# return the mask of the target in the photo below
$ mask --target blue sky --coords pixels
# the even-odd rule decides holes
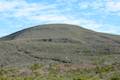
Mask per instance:
[[[91,29],[96,31],[109,33],[116,34],[120,34],[120,0],[0,0],[0,36],[4,36],[16,31],[29,27],[42,24],[55,23],[61,23],[74,24],[79,25],[85,28]]]

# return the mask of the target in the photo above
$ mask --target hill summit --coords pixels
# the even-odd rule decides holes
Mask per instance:
[[[43,25],[40,25],[33,27],[22,30],[12,34],[5,37],[5,39],[13,40],[14,39],[33,39],[37,38],[41,39],[46,38],[75,38],[79,39],[80,37],[84,36],[85,33],[89,33],[89,32],[93,33],[92,31],[85,29],[81,27],[75,25],[65,24],[47,24]]]

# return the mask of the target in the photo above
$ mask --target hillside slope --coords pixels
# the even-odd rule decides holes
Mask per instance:
[[[89,55],[96,56],[94,55],[113,54],[120,54],[120,36],[101,33],[100,33],[86,29],[80,27],[75,25],[65,24],[47,24],[45,25],[41,25],[33,27],[26,29],[20,31],[1,38],[0,45],[0,62],[1,66],[8,65],[9,65],[30,64],[35,62],[50,63],[58,62],[63,63],[78,63],[85,62],[89,63]]]

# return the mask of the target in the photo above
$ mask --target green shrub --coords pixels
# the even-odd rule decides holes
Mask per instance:
[[[120,80],[120,73],[114,73],[110,79],[111,80]]]
[[[36,64],[38,63],[32,65],[31,64],[30,69],[34,71],[35,70],[43,68],[42,67],[42,65],[40,64]]]
[[[109,72],[113,70],[113,66],[112,65],[109,65],[105,66],[97,66],[96,68],[96,72],[99,73],[105,73]]]

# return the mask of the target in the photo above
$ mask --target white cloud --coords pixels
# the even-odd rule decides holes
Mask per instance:
[[[80,3],[79,4],[80,8],[83,9],[88,9],[90,5],[88,2],[82,2]]]
[[[38,16],[32,16],[31,18],[35,20],[39,20],[48,21],[63,21],[68,19],[64,16],[54,15],[40,15]]]
[[[41,10],[46,10],[46,13],[50,11],[50,10],[55,8],[54,7],[53,5],[49,6],[50,5],[37,4],[30,4],[32,5],[24,6],[21,8],[17,9],[15,13],[13,14],[17,17],[23,17],[27,16],[34,15],[37,13],[39,14],[43,11]]]
[[[98,29],[100,30],[96,30],[100,32],[111,33],[118,34],[120,32],[120,28],[118,26],[107,24],[102,24],[104,25],[100,28]]]
[[[0,11],[6,11],[12,9],[16,6],[18,5],[18,3],[14,1],[8,2],[10,1],[2,1],[4,2],[0,2]]]
[[[70,5],[74,3],[81,1],[79,0],[68,0],[70,1],[62,0],[57,0],[58,3],[66,4]]]
[[[98,10],[102,8],[103,6],[103,2],[101,0],[98,0],[89,2],[87,1],[88,2],[84,1],[86,2],[82,1],[84,2],[79,2],[79,5],[81,9],[98,9]]]
[[[10,12],[14,14],[10,14],[14,17],[14,16],[18,17],[22,17],[23,15],[23,17],[31,15],[38,13],[40,13],[40,11],[45,10],[46,10],[46,13],[49,9],[49,11],[53,9],[54,11],[55,9],[54,10],[55,6],[53,3],[53,5],[41,3],[29,3],[25,0],[6,0],[4,1],[0,1],[0,12],[2,13],[6,13],[8,10],[8,14]]]
[[[120,0],[94,0],[96,1],[87,2],[89,1],[84,1],[79,3],[79,7],[84,10],[86,9],[87,11],[87,9],[90,10],[95,10],[93,11],[97,12],[101,14],[105,14],[102,16],[107,15],[115,15],[119,16],[120,10]],[[90,12],[93,14],[95,13]]]
[[[116,1],[108,0],[106,4],[106,8],[107,10],[112,12],[116,12],[120,11],[120,1]]]

